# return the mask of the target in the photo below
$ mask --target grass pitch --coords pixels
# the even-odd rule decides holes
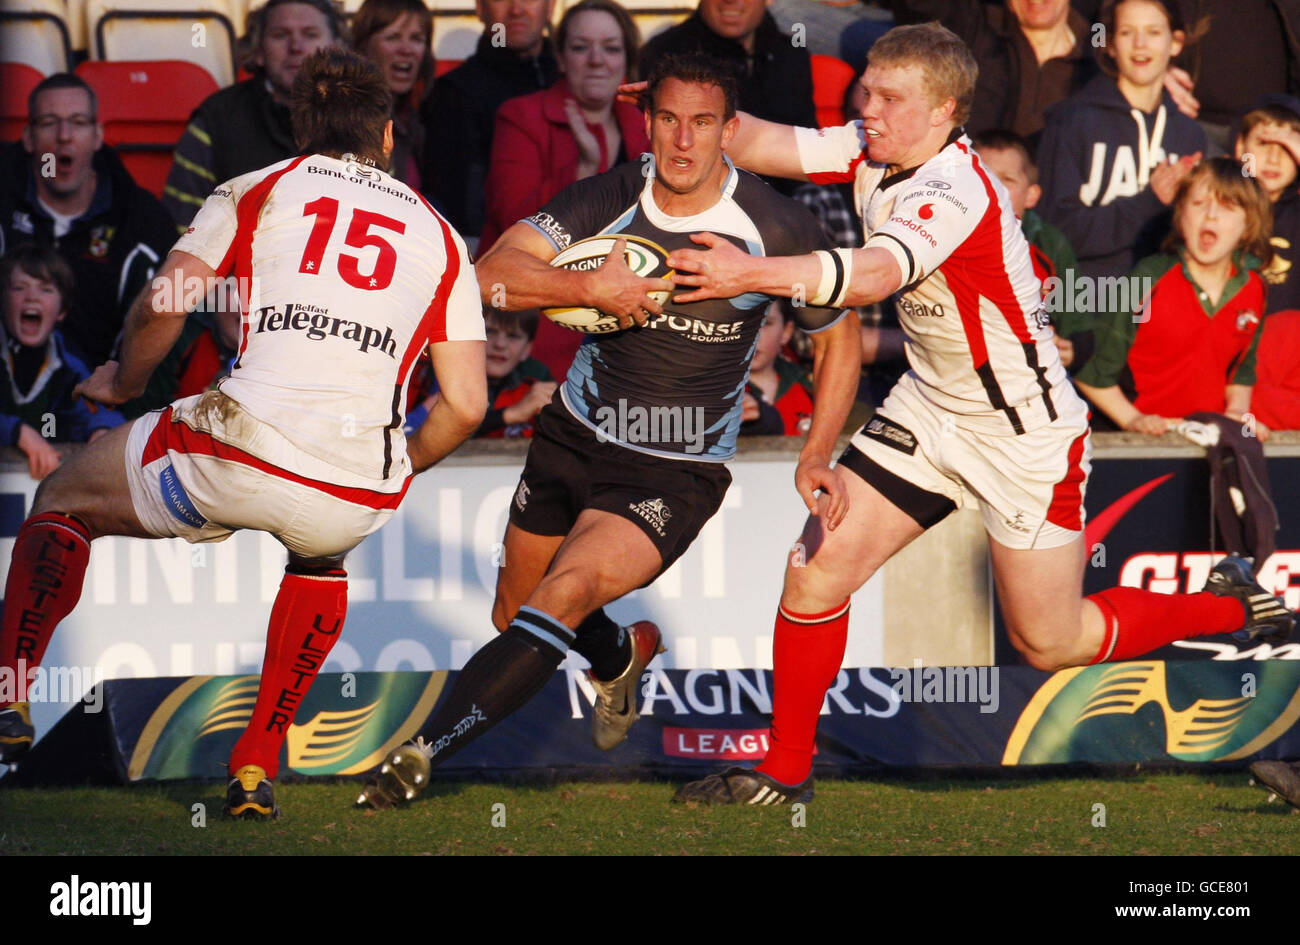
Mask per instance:
[[[224,787],[214,784],[157,785],[115,788],[0,789],[0,855],[271,854],[353,855],[536,854],[878,854],[1293,855],[1300,852],[1300,820],[1284,802],[1267,803],[1267,793],[1249,785],[1245,772],[1153,773],[1108,777],[965,780],[826,780],[800,820],[790,808],[716,808],[670,805],[675,785],[660,783],[567,783],[543,786],[435,783],[428,793],[404,809],[377,812],[353,808],[358,782],[288,784],[276,786],[283,817],[272,823],[222,821],[219,815]]]

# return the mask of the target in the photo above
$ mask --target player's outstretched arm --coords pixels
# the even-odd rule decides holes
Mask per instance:
[[[443,341],[430,346],[432,366],[439,385],[439,396],[425,421],[407,441],[407,449],[413,473],[418,473],[434,465],[453,451],[476,431],[482,422],[487,408],[485,345],[484,341]]]
[[[802,180],[809,180],[802,166],[796,138],[795,126],[776,123],[761,119],[740,110],[736,115],[740,120],[736,133],[725,151],[735,164],[754,173],[768,176]]]
[[[96,369],[93,374],[74,389],[74,394],[93,402],[116,405],[142,395],[152,373],[178,339],[188,316],[185,287],[197,278],[204,285],[211,285],[216,272],[200,259],[188,253],[173,250],[168,256],[149,285],[144,287],[132,307],[125,322],[120,361],[110,361]]]
[[[853,404],[858,387],[861,367],[860,321],[851,310],[830,327],[812,335],[814,354],[814,403],[810,431],[800,455],[795,477],[797,489],[812,515],[821,514],[815,492],[821,490],[825,503],[825,519],[828,530],[836,528],[848,510],[846,493],[838,473],[829,466],[837,438],[844,426]]]
[[[559,306],[589,307],[619,317],[623,327],[643,323],[649,315],[662,313],[662,306],[648,294],[673,289],[670,281],[637,277],[626,264],[621,240],[600,268],[583,272],[554,268],[548,265],[557,252],[551,242],[531,225],[521,222],[513,225],[476,265],[482,299],[485,304],[508,311]]]
[[[800,256],[751,256],[724,238],[706,232],[691,235],[691,240],[707,248],[702,250],[683,249],[674,251],[667,262],[677,273],[673,281],[691,290],[674,296],[675,302],[684,303],[715,298],[730,298],[749,292],[788,297],[799,297],[811,305],[857,306],[868,305],[888,297],[902,287],[902,272],[893,254],[877,247],[817,252]]]

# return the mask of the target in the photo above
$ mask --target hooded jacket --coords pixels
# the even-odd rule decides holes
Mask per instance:
[[[1155,252],[1168,225],[1169,212],[1149,187],[1150,171],[1158,164],[1206,149],[1206,137],[1198,123],[1180,113],[1166,90],[1154,112],[1145,113],[1126,102],[1114,78],[1099,76],[1078,93],[1050,108],[1037,156],[1044,193],[1037,209],[1044,219],[1061,230],[1074,248],[1084,276],[1124,276],[1140,259]]]
[[[98,182],[92,202],[61,239],[54,238],[54,221],[37,200],[35,181],[27,154],[19,142],[0,150],[0,255],[24,241],[55,248],[72,269],[77,289],[59,331],[70,348],[89,365],[97,367],[112,356],[129,307],[174,244],[177,235],[173,223],[157,199],[136,184],[111,147],[103,146],[92,159]]]

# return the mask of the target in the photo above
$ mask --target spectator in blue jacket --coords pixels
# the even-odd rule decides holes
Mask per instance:
[[[0,351],[0,441],[19,448],[27,457],[31,477],[41,480],[60,465],[60,455],[51,442],[85,442],[124,422],[119,413],[102,407],[93,413],[82,399],[73,397],[73,388],[90,374],[85,365],[68,350],[55,326],[66,317],[74,283],[71,269],[55,250],[26,244],[0,259],[0,305],[3,309]]]

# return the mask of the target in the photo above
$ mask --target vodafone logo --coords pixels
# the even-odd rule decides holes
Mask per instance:
[[[928,203],[921,206],[916,214],[922,219],[925,220],[931,220],[934,216],[933,203]]]

